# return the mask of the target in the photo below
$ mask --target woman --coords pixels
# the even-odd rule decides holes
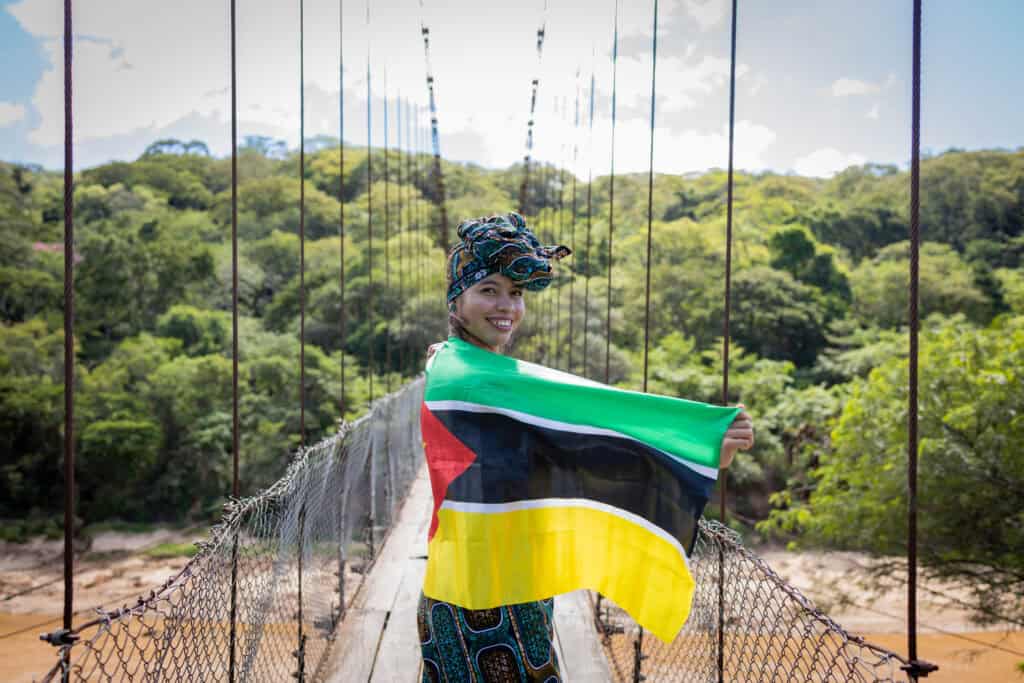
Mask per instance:
[[[459,242],[450,253],[447,265],[449,316],[449,334],[494,353],[502,353],[526,314],[524,291],[539,291],[552,282],[551,262],[571,253],[565,246],[543,247],[518,214],[511,213],[463,222],[458,229]],[[560,682],[559,665],[553,646],[553,599],[478,610],[466,609],[421,595],[417,618],[423,658],[423,681],[480,681],[499,683],[515,681]],[[752,421],[745,412],[741,412],[726,433],[721,446],[721,467],[728,467],[736,451],[753,446]]]

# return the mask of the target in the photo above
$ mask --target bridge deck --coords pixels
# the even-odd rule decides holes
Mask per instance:
[[[420,654],[416,624],[416,609],[426,567],[426,532],[429,525],[432,499],[426,467],[418,474],[379,556],[339,630],[326,677],[327,683],[350,683],[368,681],[375,683],[411,683],[419,680]],[[556,638],[564,679],[573,683],[612,681],[595,629],[587,597],[581,591],[555,598]]]

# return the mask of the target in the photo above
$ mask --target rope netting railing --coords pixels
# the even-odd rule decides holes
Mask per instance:
[[[688,621],[672,643],[666,644],[641,630],[627,614],[606,599],[600,602],[595,616],[612,676],[618,681],[659,681],[675,683],[702,683],[719,680],[736,682],[805,681],[818,683],[907,681],[905,658],[848,632],[816,607],[813,602],[773,570],[766,562],[744,546],[738,534],[718,522],[702,520],[690,565],[697,586]],[[722,668],[719,672],[719,576],[724,576],[724,614],[722,634]]]
[[[223,518],[185,567],[134,604],[97,610],[96,617],[70,631],[50,635],[61,645],[59,661],[41,680],[104,681],[172,680],[177,681],[255,681],[316,680],[324,674],[329,651],[347,607],[358,592],[424,459],[418,420],[424,381],[419,379],[376,401],[367,415],[342,427],[338,434],[299,452],[283,477],[259,495],[228,501]]]

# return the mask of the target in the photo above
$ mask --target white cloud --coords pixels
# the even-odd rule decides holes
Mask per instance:
[[[544,7],[481,6],[474,0],[452,0],[451,4],[425,3],[423,19],[429,29],[443,152],[446,157],[501,167],[522,159],[525,144],[531,79],[539,74],[536,155],[563,162],[569,155],[576,70],[581,70],[581,109],[585,119],[590,69],[596,71],[598,93],[610,95],[612,2],[598,4],[581,13],[577,6],[550,5],[542,64],[536,62],[535,35]],[[188,136],[188,122],[203,122],[196,132],[217,156],[228,153],[230,143],[228,7],[197,0],[164,1],[77,0],[75,52],[75,141],[98,151],[104,140],[117,141],[118,158],[129,158],[162,133]],[[297,146],[299,126],[298,6],[266,0],[254,0],[238,13],[238,99],[241,134],[273,135]],[[365,29],[365,5],[344,3],[345,138],[357,144],[366,144],[366,37],[372,33],[373,145],[383,145],[382,105],[386,67],[388,95],[402,94],[425,106],[425,63],[418,11],[385,5],[374,11],[370,32]],[[332,0],[305,0],[306,135],[338,135],[338,4]],[[46,0],[22,0],[6,8],[41,45],[51,65],[37,85],[31,102],[40,119],[28,138],[37,147],[52,149],[63,141],[62,17],[59,4]],[[681,56],[658,59],[658,114],[701,109],[727,99],[729,61],[690,44]],[[619,169],[646,169],[647,117],[626,121],[624,107],[648,108],[650,93],[650,53],[619,56]],[[658,128],[657,168],[694,170],[725,164],[725,134],[693,122],[694,130]],[[775,141],[775,133],[746,122],[737,133],[749,142],[738,146],[748,168],[764,167],[761,151]],[[622,35],[650,33],[650,5],[621,3]],[[607,141],[609,112],[598,110],[594,138]],[[682,13],[682,0],[662,2],[667,17],[673,7]],[[466,31],[476,21],[502,30]],[[694,8],[711,22],[713,5]],[[392,108],[390,144],[395,144],[395,116]],[[737,72],[740,78],[750,70],[741,63]]]
[[[0,127],[12,125],[19,122],[25,118],[26,110],[24,106],[20,104],[5,102],[0,102]]]
[[[659,90],[658,111],[666,113],[684,111],[698,106],[700,99],[728,86],[730,65],[729,59],[710,55],[704,55],[694,62],[686,57],[667,57],[658,60],[657,83],[662,84]],[[649,107],[650,93],[651,63],[649,56],[644,59],[631,56],[620,56],[618,67],[618,101],[621,106]],[[599,82],[597,89],[603,95],[611,96],[611,80],[607,79]],[[749,72],[749,67],[744,64],[737,64],[737,81]]]
[[[880,117],[880,104],[876,102],[872,107],[866,114],[866,118],[877,121]]]
[[[756,96],[768,82],[768,79],[762,75],[757,77],[750,85],[748,89],[748,95],[752,97]]]
[[[857,79],[841,78],[833,82],[831,86],[832,95],[837,97],[854,96],[878,93],[881,89],[879,85]]]
[[[879,83],[842,77],[836,80],[830,86],[831,94],[836,97],[858,96],[863,95],[877,94],[883,91],[888,90],[898,84],[899,80],[894,73],[890,73],[883,82]]]
[[[702,32],[706,31],[719,24],[726,15],[727,5],[726,0],[686,0],[686,11],[698,24]]]
[[[679,130],[660,125],[655,128],[655,172],[676,174],[726,167],[728,162],[728,130],[726,125],[717,131]],[[649,169],[650,137],[649,120],[640,117],[618,122],[616,132],[616,172],[626,173],[645,172]],[[777,133],[765,126],[745,120],[736,123],[735,166],[748,170],[761,170],[768,167],[764,154],[777,142]],[[579,159],[574,171],[584,178],[592,167],[595,175],[607,174],[610,168],[611,146],[610,120],[603,118],[595,122],[592,146],[587,130],[581,130],[579,137]],[[570,162],[574,137],[571,122],[567,122],[544,138],[536,149],[536,158],[573,168]],[[544,139],[557,141],[558,144],[544,144]]]
[[[849,167],[864,164],[867,158],[862,155],[855,153],[845,154],[834,148],[829,147],[816,150],[810,154],[796,160],[793,167],[799,175],[815,177],[830,177]]]

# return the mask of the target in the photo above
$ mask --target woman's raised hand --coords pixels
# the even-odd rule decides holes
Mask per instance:
[[[748,450],[754,446],[754,434],[752,418],[745,410],[741,410],[729,427],[723,438],[720,451],[720,468],[725,469],[730,466],[737,451],[742,450]],[[740,408],[746,408],[742,404],[738,404]]]

